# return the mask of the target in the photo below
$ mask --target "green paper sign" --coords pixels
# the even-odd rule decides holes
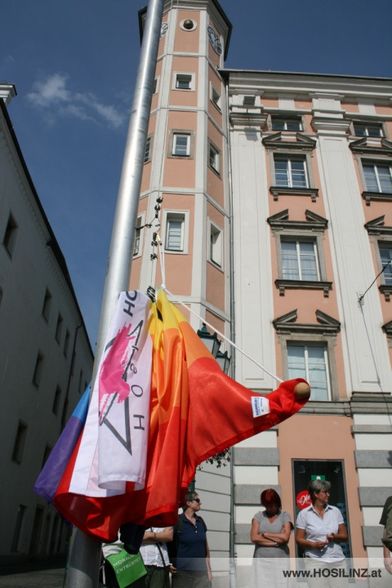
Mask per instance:
[[[326,479],[325,475],[311,475],[311,481],[318,480],[324,480]]]
[[[128,554],[124,549],[120,552],[109,556],[106,559],[112,567],[115,573],[120,588],[126,588],[140,578],[146,575],[146,570],[140,553],[134,555]]]

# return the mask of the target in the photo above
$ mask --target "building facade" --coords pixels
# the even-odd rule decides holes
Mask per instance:
[[[392,345],[392,178],[392,79],[224,69],[231,32],[231,23],[216,0],[181,0],[165,4],[134,249],[131,286],[143,289],[162,283],[162,272],[151,245],[159,232],[165,254],[165,282],[174,299],[185,303],[267,369],[283,378],[306,377],[312,385],[312,399],[302,412],[276,428],[235,446],[230,468],[217,470],[209,466],[198,475],[196,483],[204,501],[214,554],[251,557],[253,549],[249,539],[250,521],[258,508],[261,489],[273,486],[280,491],[284,507],[295,517],[311,477],[326,477],[332,481],[331,501],[343,511],[350,531],[346,554],[356,558],[381,556],[381,528],[378,524],[382,506],[392,487],[391,349]],[[259,393],[269,393],[277,383],[242,354],[229,349],[233,378]],[[189,318],[196,330],[202,325],[193,315]],[[291,554],[297,552],[291,539]]]
[[[25,163],[9,117],[6,105],[15,94],[14,86],[0,83],[0,339],[1,410],[0,451],[1,474],[0,495],[0,564],[35,557],[44,557],[64,553],[69,529],[52,508],[32,492],[35,479],[91,376],[93,356],[87,333],[63,256],[38,197]]]

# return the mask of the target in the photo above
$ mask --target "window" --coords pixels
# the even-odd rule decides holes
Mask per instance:
[[[155,78],[153,84],[153,93],[154,95],[157,91],[158,82],[158,78]]]
[[[42,315],[47,322],[49,319],[52,296],[48,289],[46,289],[42,308]]]
[[[172,154],[173,156],[182,157],[190,157],[190,133],[173,133]]]
[[[243,97],[243,105],[247,107],[254,107],[255,105],[255,96],[250,96],[248,95]]]
[[[297,117],[288,117],[272,116],[271,118],[272,130],[279,131],[301,131],[303,130],[301,118]]]
[[[151,136],[148,136],[146,140],[144,157],[143,162],[146,163],[151,160]]]
[[[379,255],[380,253],[381,264],[384,269],[383,276],[383,280],[385,285],[392,286],[392,243],[379,242]]]
[[[211,100],[216,107],[220,110],[221,109],[220,102],[221,97],[218,91],[211,85]]]
[[[133,254],[134,257],[138,255],[139,255],[141,247],[141,232],[142,218],[143,217],[139,216],[136,222],[134,239]]]
[[[192,88],[192,74],[176,74],[175,83],[175,87],[176,89],[185,90],[191,90]]]
[[[14,532],[11,547],[11,552],[19,552],[19,547],[21,532],[23,527],[24,517],[27,509],[27,505],[20,504],[18,507],[15,525],[14,528]]]
[[[48,458],[52,450],[52,448],[50,445],[46,445],[44,450],[43,457],[42,461],[41,468],[42,469]]]
[[[68,355],[69,348],[70,334],[67,328],[65,335],[63,351],[64,352],[64,356],[67,357]]]
[[[392,193],[392,167],[390,163],[385,162],[362,162],[366,188],[370,192],[388,193]]]
[[[212,224],[210,224],[210,238],[209,257],[212,262],[222,268],[222,232],[219,228]]]
[[[355,136],[364,137],[382,137],[384,136],[382,124],[380,123],[354,122],[353,124]]]
[[[299,343],[287,342],[287,355],[288,375],[289,379],[301,377],[306,379],[312,387],[311,400],[324,401],[330,399],[330,388],[327,347],[323,344]]]
[[[56,341],[59,343],[61,338],[62,333],[63,321],[61,314],[59,314],[57,320],[56,326],[55,337]]]
[[[6,228],[3,239],[3,244],[9,256],[12,257],[15,247],[18,226],[15,221],[12,215],[10,213],[8,220]]]
[[[58,386],[57,385],[55,392],[54,398],[53,401],[52,410],[53,414],[57,415],[58,413],[61,397],[62,391],[61,393],[61,388]]]
[[[83,372],[81,369],[79,373],[78,389],[78,393],[81,394],[84,392],[83,387]]]
[[[317,250],[317,244],[315,240],[281,239],[281,275],[282,279],[295,280],[301,280],[316,281],[320,280],[320,274]]]
[[[34,385],[38,388],[40,384],[42,376],[43,362],[43,356],[39,351],[38,353],[34,369],[32,381]]]
[[[184,223],[185,221],[184,214],[172,213],[168,213],[166,217],[166,230],[165,249],[169,251],[177,251],[181,252],[184,251]]]
[[[14,443],[12,455],[12,460],[19,464],[22,462],[25,445],[26,441],[27,433],[27,426],[25,422],[19,421]]]
[[[296,188],[305,188],[309,187],[305,156],[286,156],[274,155],[275,173],[275,181],[277,186],[282,186]]]
[[[210,143],[209,144],[209,167],[219,174],[220,168],[220,155],[218,150]]]

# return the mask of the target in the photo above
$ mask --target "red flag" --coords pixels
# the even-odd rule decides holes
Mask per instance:
[[[149,329],[153,349],[150,406],[150,417],[147,456],[147,475],[144,489],[136,491],[133,483],[126,483],[125,492],[114,496],[87,496],[70,492],[69,484],[79,447],[75,448],[71,459],[56,493],[55,505],[65,517],[84,531],[105,541],[116,539],[119,526],[127,522],[148,526],[167,526],[175,523],[182,498],[194,476],[197,465],[209,457],[242,440],[276,425],[300,410],[309,399],[309,387],[304,380],[298,379],[285,382],[265,397],[256,394],[225,375],[197,335],[176,307],[168,301],[165,294],[160,291],[157,303],[152,305],[150,312]]]

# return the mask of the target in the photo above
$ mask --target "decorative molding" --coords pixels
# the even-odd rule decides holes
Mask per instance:
[[[303,188],[279,186],[270,186],[270,192],[273,196],[275,201],[279,200],[278,199],[279,195],[292,196],[307,196],[311,198],[312,202],[316,202],[316,198],[318,197],[318,188]]]
[[[383,325],[382,324],[382,329],[386,334],[387,336],[392,337],[392,320],[390,321],[389,321]],[[392,287],[388,287],[390,288],[391,291],[392,289]],[[385,289],[385,284],[384,287]],[[380,288],[382,287],[381,285]],[[389,302],[389,297],[388,300]],[[390,293],[389,294],[390,296]]]
[[[256,508],[260,506],[260,495],[263,490],[270,488],[275,489],[280,495],[281,489],[280,485],[272,484],[262,485],[257,483],[253,484],[234,484],[234,498],[236,505],[256,505]],[[249,542],[249,525],[248,527],[248,544]]]
[[[262,107],[252,106],[254,107],[247,107],[240,105],[231,105],[230,108],[229,119],[232,126],[237,127],[257,127],[261,130],[265,130],[267,127],[268,114],[264,112]]]
[[[392,464],[392,452],[389,450],[365,450],[355,450],[354,454],[355,458],[355,463],[357,468],[391,468]]]
[[[305,221],[297,220],[289,220],[289,216],[288,209],[286,209],[269,217],[267,221],[273,230],[289,229],[311,231],[324,231],[328,226],[328,220],[321,216],[309,210],[305,210]]]
[[[367,231],[369,235],[392,235],[392,226],[385,226],[384,222],[385,220],[385,215],[382,215],[372,220],[367,222],[364,226]]]
[[[392,290],[392,285],[391,285],[382,284],[378,287],[380,292],[384,295],[385,301],[389,302],[391,298]],[[389,331],[388,333],[384,328],[385,324],[382,328],[383,328],[384,332],[386,332],[388,336],[389,335]],[[386,324],[389,325],[389,323]]]
[[[302,323],[296,323],[297,317],[297,309],[295,309],[273,320],[273,325],[277,332],[281,334],[286,333],[295,333],[332,335],[336,335],[340,330],[341,325],[338,320],[317,309],[315,314],[318,324]]]
[[[392,193],[386,192],[363,191],[362,194],[362,198],[366,201],[366,205],[369,206],[372,200],[377,201],[392,201]]]
[[[285,289],[294,289],[317,290],[323,290],[324,297],[329,297],[329,292],[332,288],[332,282],[326,281],[297,280],[281,279],[276,279],[275,284],[279,291],[280,296],[285,296]]]
[[[317,115],[314,115],[311,124],[312,128],[317,132],[321,134],[326,133],[330,134],[331,133],[339,135],[346,135],[349,131],[351,121],[346,120],[342,118],[338,118],[329,116],[321,116],[318,112]]]
[[[370,506],[383,507],[387,498],[391,495],[391,487],[359,487],[359,501],[361,507]],[[379,546],[382,545],[380,541]],[[382,527],[379,528],[382,529]]]
[[[291,135],[287,132],[277,132],[262,139],[263,144],[270,149],[281,149],[284,151],[290,150],[301,151],[311,151],[316,148],[317,142],[309,137],[299,132],[293,133]],[[292,136],[292,141],[288,138]]]
[[[384,138],[380,137],[364,137],[357,140],[352,141],[349,145],[350,150],[356,153],[362,153],[375,155],[379,154],[388,155],[392,155],[392,142]]]

